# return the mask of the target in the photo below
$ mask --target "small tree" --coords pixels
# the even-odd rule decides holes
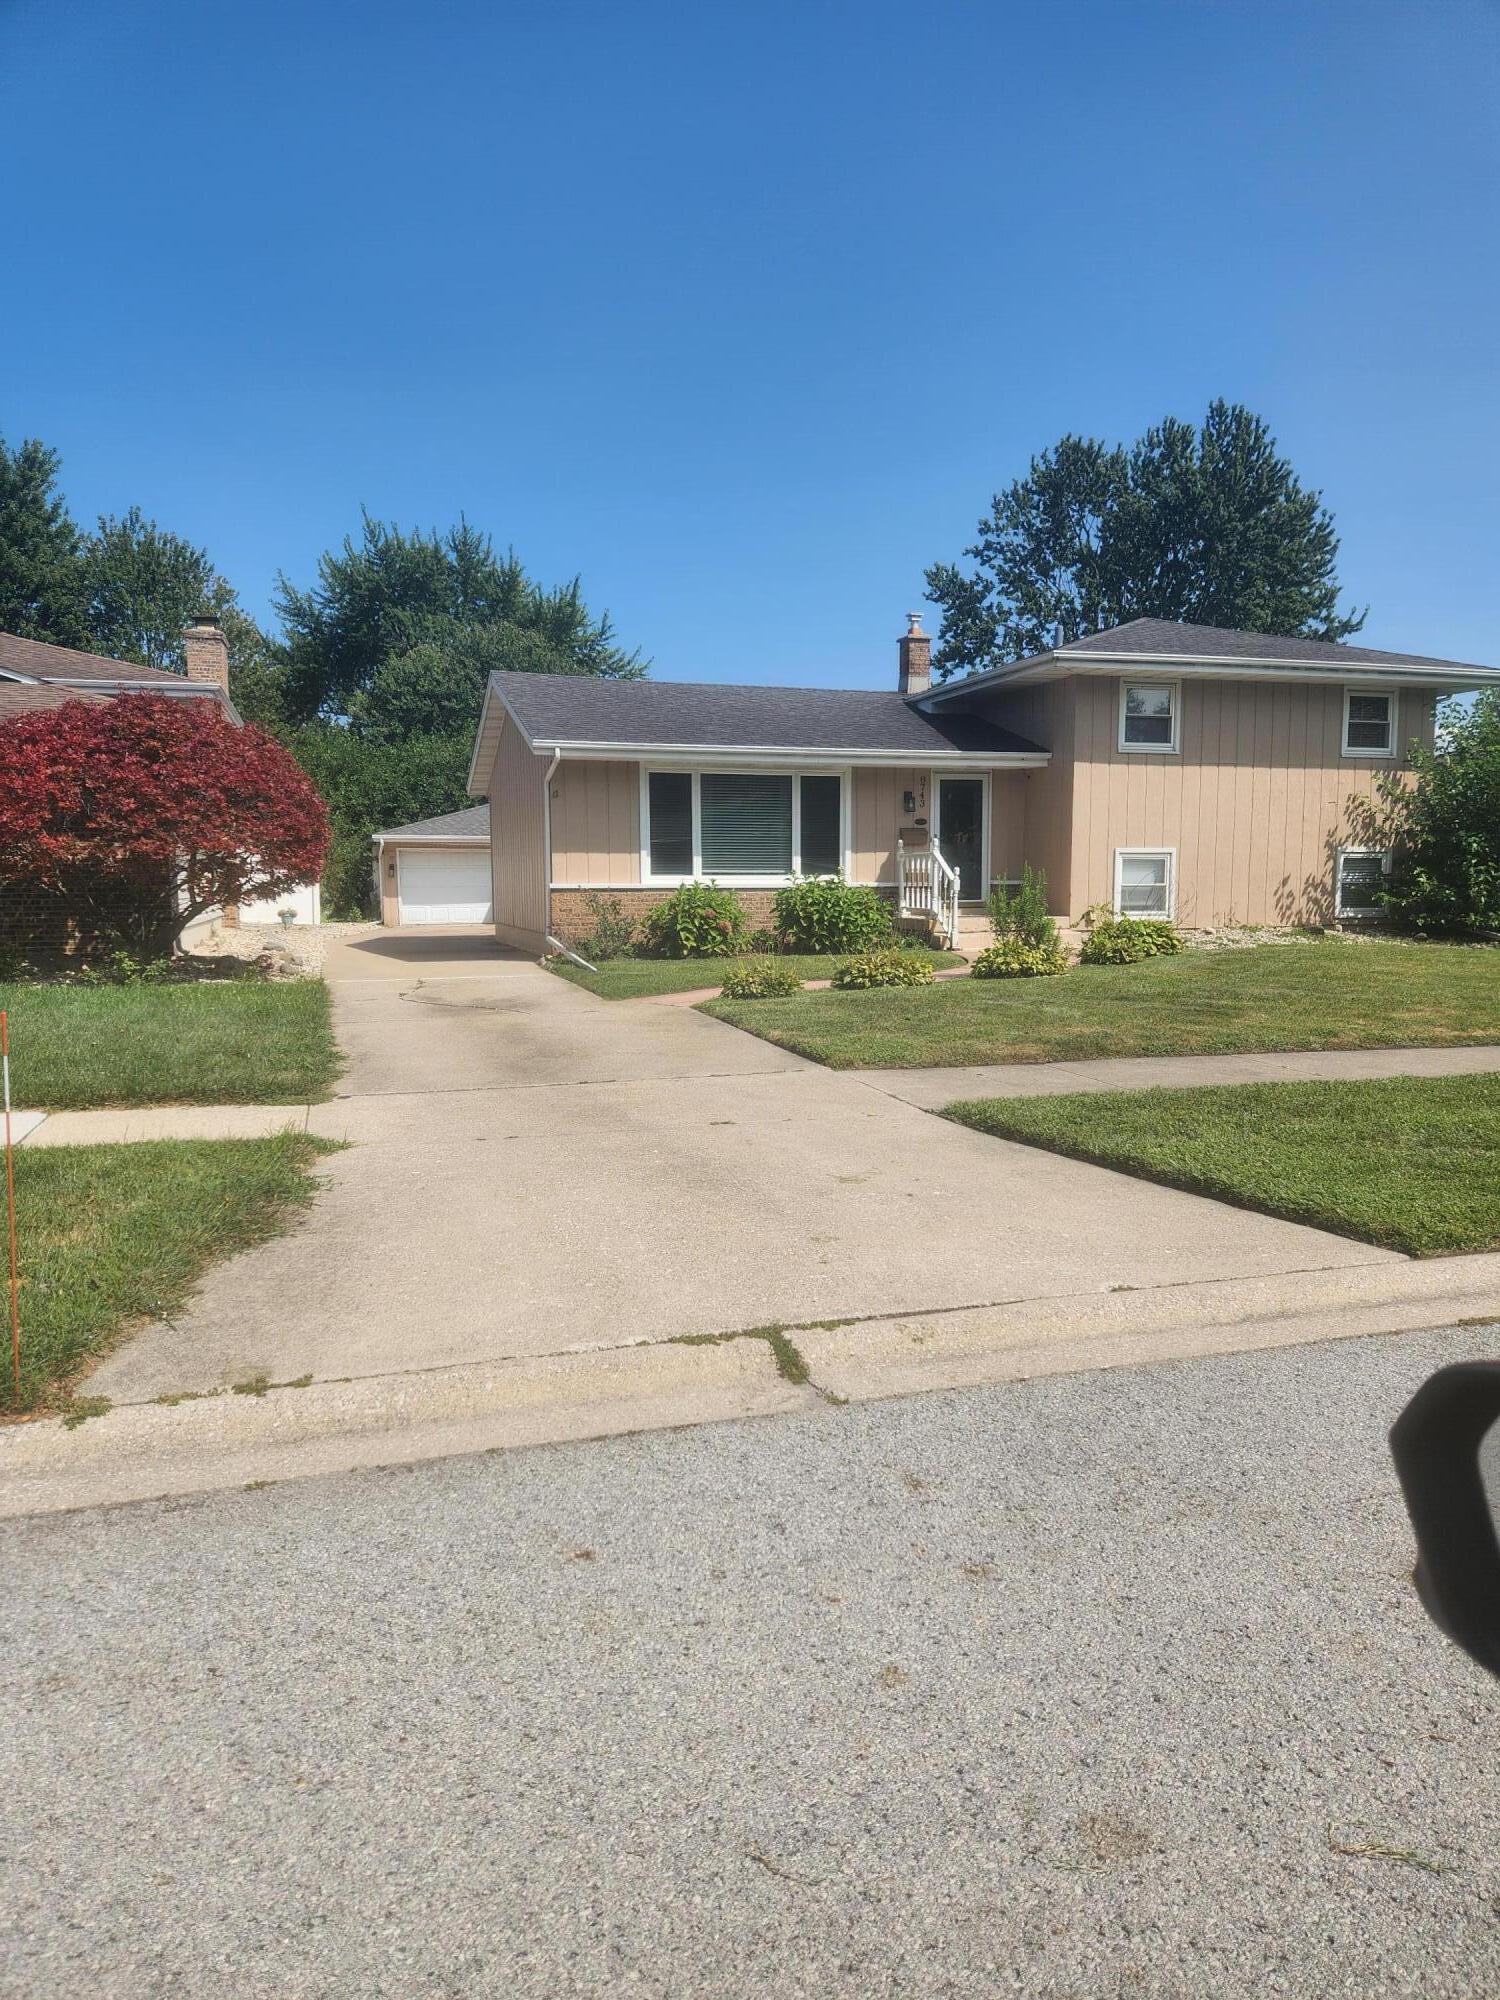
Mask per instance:
[[[81,933],[150,961],[168,955],[188,924],[212,908],[255,898],[273,898],[319,876],[328,846],[328,819],[321,797],[284,748],[255,726],[236,727],[216,704],[204,699],[141,694],[106,703],[71,701],[56,709],[19,717],[0,731],[0,869],[8,883],[35,887],[63,902]]]
[[[1382,782],[1377,803],[1352,802],[1359,837],[1371,845],[1394,849],[1393,877],[1386,901],[1394,920],[1406,927],[1464,935],[1500,933],[1500,694],[1488,690],[1468,709],[1455,704],[1443,714],[1437,752],[1413,748],[1414,785],[1393,774]]]

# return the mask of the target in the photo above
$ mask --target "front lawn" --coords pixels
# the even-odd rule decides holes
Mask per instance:
[[[310,1202],[315,1187],[306,1170],[320,1154],[336,1149],[303,1133],[261,1139],[141,1143],[18,1150],[15,1157],[19,1252],[22,1368],[20,1394],[15,1393],[7,1306],[0,1352],[1,1408],[14,1414],[55,1406],[85,1363],[101,1356],[136,1322],[176,1311],[207,1265],[278,1233],[290,1215]]]
[[[1176,1088],[1025,1099],[990,1099],[950,1105],[944,1115],[981,1130],[1417,1256],[1500,1248],[1500,1075]]]
[[[1076,966],[1059,977],[985,981],[966,979],[928,988],[813,993],[757,1002],[706,1001],[705,1011],[832,1067],[917,1067],[1053,1061],[1120,1056],[1443,1045],[1500,1041],[1500,950],[1331,938],[1242,950],[1196,951],[1119,967]]]
[[[9,1011],[13,1100],[19,1108],[54,1109],[194,1103],[298,1103],[326,1098],[341,1065],[330,1025],[328,988],[319,979],[269,983],[228,980],[174,985],[101,986],[26,984],[0,986],[0,1006]]]
[[[564,959],[549,959],[548,969],[606,999],[624,999],[719,987],[730,965],[741,961],[728,958],[667,960],[623,959],[609,961],[592,974]],[[801,980],[831,979],[835,965],[852,954],[844,953],[833,955],[776,954],[775,962],[792,970]],[[930,956],[935,969],[960,963],[959,954],[934,951]],[[760,1008],[765,1002],[742,1003]]]

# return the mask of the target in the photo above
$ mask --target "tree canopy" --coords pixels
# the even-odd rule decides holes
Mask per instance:
[[[937,562],[926,571],[927,595],[943,612],[934,665],[939,676],[1029,655],[1132,619],[1148,617],[1339,641],[1360,629],[1365,614],[1339,611],[1338,540],[1331,515],[1278,451],[1265,421],[1240,405],[1214,401],[1200,426],[1168,417],[1128,447],[1070,435],[1033,459],[1026,474],[994,497],[965,556],[972,567]]]
[[[380,736],[423,722],[431,729],[450,710],[455,679],[445,674],[435,690],[436,712],[423,718],[413,708],[416,674],[388,675],[390,665],[420,649],[435,649],[471,672],[474,694],[468,722],[476,719],[485,676],[493,666],[514,665],[526,670],[637,678],[646,671],[640,655],[617,645],[608,613],[596,618],[586,608],[578,579],[549,590],[534,582],[513,552],[498,556],[489,537],[464,520],[445,532],[407,532],[364,515],[359,543],[350,538],[320,559],[316,584],[302,590],[280,577],[276,603],[284,630],[287,703],[293,719],[344,718]]]
[[[90,642],[81,560],[83,540],[58,490],[59,455],[34,438],[12,451],[0,437],[0,630],[48,643],[85,648]]]

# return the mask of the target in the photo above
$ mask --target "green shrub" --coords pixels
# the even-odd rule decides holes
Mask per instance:
[[[802,982],[789,965],[768,957],[749,957],[737,961],[726,974],[722,989],[723,997],[739,1000],[788,996],[801,990]]]
[[[802,879],[777,892],[774,901],[774,926],[783,950],[811,954],[868,951],[889,943],[894,926],[889,902],[874,888],[849,884],[839,876]]]
[[[843,961],[836,966],[831,981],[833,987],[846,990],[861,990],[879,987],[908,987],[931,983],[935,977],[931,957],[920,952],[892,948],[868,952]]]
[[[1004,937],[976,956],[971,967],[972,977],[982,979],[1057,975],[1068,969],[1066,955],[1056,941],[1049,945],[1034,944],[1017,937]]]
[[[1024,865],[1020,884],[1013,892],[1001,883],[992,889],[989,899],[989,913],[997,940],[1013,939],[1043,951],[1059,949],[1057,925],[1048,912],[1045,873]]]
[[[1415,783],[1393,773],[1380,781],[1378,807],[1350,800],[1363,845],[1395,849],[1391,882],[1382,900],[1394,921],[1405,927],[1444,934],[1487,937],[1500,932],[1500,691],[1486,689],[1467,711],[1450,700],[1439,711],[1439,751],[1413,746],[1410,759]]]
[[[775,931],[769,928],[762,927],[757,929],[750,934],[747,945],[747,952],[764,957],[777,955],[782,949],[781,942]]]
[[[627,916],[619,898],[589,894],[583,900],[594,927],[578,946],[581,955],[596,964],[631,956],[634,949],[637,928],[634,920]]]
[[[1155,956],[1177,954],[1186,948],[1173,924],[1163,920],[1123,917],[1102,906],[1085,914],[1088,932],[1079,954],[1081,964],[1112,965],[1135,963]]]
[[[686,882],[647,913],[643,926],[643,955],[651,957],[686,958],[735,956],[743,949],[748,929],[746,911],[738,895],[713,881]]]

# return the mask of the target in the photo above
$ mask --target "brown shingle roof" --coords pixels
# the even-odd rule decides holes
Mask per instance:
[[[180,688],[185,681],[182,675],[0,632],[0,671],[18,673],[37,680],[76,680],[127,681],[133,684],[165,684]]]
[[[19,683],[0,680],[0,722],[23,714],[58,708],[73,700],[99,705],[108,703],[113,697],[103,693],[45,685]]]

